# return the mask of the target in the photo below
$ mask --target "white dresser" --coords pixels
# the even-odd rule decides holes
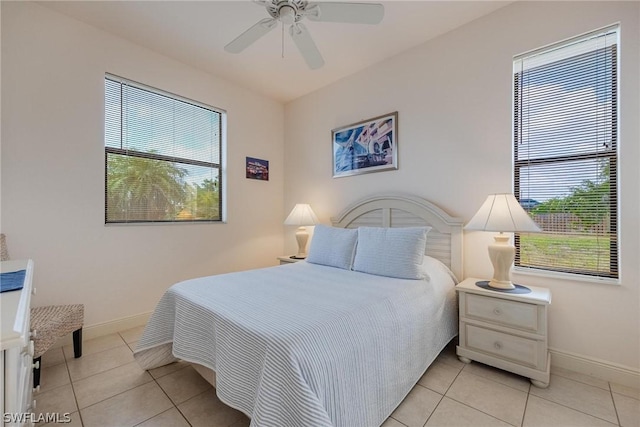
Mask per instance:
[[[481,288],[475,284],[483,279],[468,278],[456,286],[459,296],[459,344],[456,352],[462,362],[469,363],[473,360],[518,374],[530,378],[533,385],[544,388],[548,386],[550,375],[550,356],[548,350],[547,317],[547,308],[551,301],[551,293],[547,288],[528,287],[531,292],[522,294],[508,293]]]
[[[33,377],[33,343],[30,339],[30,305],[32,289],[33,262],[29,260],[2,261],[0,269],[1,273],[26,270],[23,288],[19,290],[0,293],[0,313],[1,319],[0,348],[0,373],[2,386],[0,390],[0,403],[2,407],[2,426],[13,426],[32,425],[33,418],[29,415],[35,407],[35,403],[32,399]]]

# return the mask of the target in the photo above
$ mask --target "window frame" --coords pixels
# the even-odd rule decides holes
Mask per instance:
[[[619,138],[620,84],[619,72],[620,68],[620,24],[614,24],[522,54],[514,56],[513,63],[526,57],[552,51],[599,34],[615,31],[616,35],[616,40],[612,48],[614,58],[611,63],[612,92],[611,115],[611,140],[612,148],[599,152],[539,157],[532,159],[518,160],[518,151],[520,143],[519,131],[521,130],[519,121],[521,104],[518,92],[520,72],[512,72],[512,93],[513,109],[512,113],[513,185],[514,195],[520,201],[520,169],[534,165],[545,165],[563,162],[586,160],[608,159],[610,168],[609,175],[609,267],[607,272],[599,272],[582,269],[576,269],[539,265],[520,265],[520,235],[525,233],[514,233],[514,245],[516,249],[516,258],[514,264],[514,269],[517,273],[532,274],[561,278],[586,281],[620,283],[620,211],[621,203],[619,183],[620,179],[619,160],[619,152],[620,142]],[[527,194],[525,198],[530,198],[531,194]]]
[[[111,147],[106,145],[106,110],[104,114],[105,126],[105,158],[104,183],[105,187],[104,203],[104,217],[105,225],[142,225],[161,224],[226,223],[225,201],[226,197],[226,186],[224,168],[225,161],[226,125],[226,111],[167,91],[109,73],[105,73],[104,82],[110,80],[120,85],[120,148]],[[108,215],[108,160],[110,154],[195,166],[206,167],[217,170],[218,194],[218,210],[219,214],[217,219],[174,219],[152,220],[148,219],[142,220],[109,220]],[[140,151],[128,148],[123,148],[123,85],[129,86],[177,101],[192,105],[218,114],[218,126],[219,132],[217,144],[219,155],[219,163]],[[106,106],[106,91],[104,104]]]

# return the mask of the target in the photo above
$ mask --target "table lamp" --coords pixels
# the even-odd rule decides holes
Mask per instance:
[[[290,258],[297,259],[305,259],[307,255],[306,252],[306,247],[309,235],[305,227],[320,223],[316,215],[311,208],[309,204],[296,204],[291,212],[284,222],[285,225],[295,225],[299,227],[296,233],[296,238],[298,245],[298,253]]]
[[[511,267],[515,258],[515,247],[509,243],[510,236],[504,232],[537,232],[542,231],[521,206],[513,194],[491,194],[465,227],[466,230],[475,230],[500,232],[494,238],[495,242],[488,246],[489,256],[494,268],[493,278],[489,282],[488,287],[504,290],[515,289],[514,285],[511,281]]]

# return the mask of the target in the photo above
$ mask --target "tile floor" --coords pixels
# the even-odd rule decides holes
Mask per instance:
[[[71,427],[195,426],[216,427],[220,426],[239,427],[249,425],[249,419],[241,413],[227,406],[217,399],[215,391],[188,363],[180,362],[146,372],[140,369],[132,356],[132,350],[142,331],[142,327],[83,342],[83,358],[74,359],[72,346],[49,350],[42,358],[41,390],[35,394],[38,413],[71,413]],[[450,345],[444,350],[414,388],[382,427],[447,426],[547,426],[551,427],[578,426],[609,426],[640,427],[640,390],[627,387],[562,369],[554,370],[549,388],[541,389],[531,386],[527,379],[476,363],[465,365],[456,359],[454,346]]]

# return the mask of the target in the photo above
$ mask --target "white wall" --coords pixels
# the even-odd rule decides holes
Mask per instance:
[[[639,242],[640,195],[639,100],[640,3],[635,2],[517,2],[429,42],[286,105],[285,114],[285,210],[297,202],[305,201],[311,204],[323,223],[356,200],[381,192],[401,192],[415,194],[433,201],[451,214],[468,221],[489,193],[512,191],[512,57],[518,54],[617,22],[621,22],[621,125],[620,129],[621,219],[621,285],[608,285],[516,275],[518,283],[550,287],[554,296],[549,316],[550,345],[557,353],[620,368],[625,372],[637,373],[640,366],[640,301]],[[399,170],[337,179],[331,177],[331,128],[394,111],[399,111]],[[475,232],[465,235],[465,276],[487,277],[493,272],[486,250],[491,234]],[[296,251],[292,233],[286,233],[285,247],[288,252]]]
[[[276,264],[276,257],[283,252],[283,106],[278,103],[30,2],[2,2],[2,86],[1,231],[7,235],[12,259],[31,257],[35,263],[34,283],[38,292],[33,299],[34,305],[85,303],[85,325],[95,325],[151,311],[165,289],[177,281],[193,277]],[[104,226],[104,79],[105,71],[226,110],[228,115],[227,180],[228,224],[137,226]],[[270,160],[270,181],[245,180],[245,155]]]

